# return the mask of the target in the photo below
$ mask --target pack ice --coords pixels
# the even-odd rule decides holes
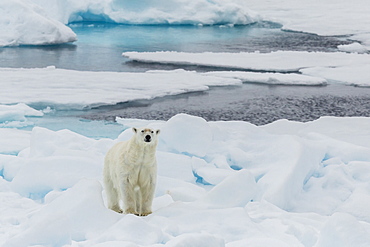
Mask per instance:
[[[53,131],[36,126],[31,131],[9,128],[1,128],[0,157],[0,246],[200,246],[232,247],[241,246],[368,246],[370,242],[370,212],[368,208],[370,201],[370,119],[323,117],[315,121],[304,123],[282,120],[260,127],[244,122],[208,122],[201,118],[180,113],[167,121],[149,121],[118,118],[117,122],[128,129],[114,139],[103,138],[92,139],[68,130]],[[146,217],[118,214],[106,208],[105,195],[102,180],[103,159],[106,152],[115,142],[129,139],[132,135],[131,126],[145,126],[162,129],[157,153],[158,165],[158,180],[152,214]],[[45,114],[21,104],[0,110],[9,113],[8,122],[17,122],[20,114],[25,118],[40,117]]]

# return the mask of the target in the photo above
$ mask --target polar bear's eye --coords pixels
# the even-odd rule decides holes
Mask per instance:
[[[144,130],[143,130],[140,132],[144,133]]]
[[[154,131],[151,131],[151,133],[154,133]]]

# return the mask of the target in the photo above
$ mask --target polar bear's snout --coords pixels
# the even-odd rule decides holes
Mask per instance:
[[[146,135],[144,139],[145,142],[151,142],[151,138],[152,139],[150,135]]]
[[[160,131],[161,130],[155,130],[148,128],[143,128],[139,129],[137,128],[133,128],[133,131],[136,135],[137,133],[138,141],[140,142],[144,141],[143,142],[148,144],[155,143],[156,143],[157,139],[158,138],[156,138]]]

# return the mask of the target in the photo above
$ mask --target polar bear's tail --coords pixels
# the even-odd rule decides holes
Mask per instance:
[[[143,215],[142,214],[142,197],[141,193],[140,186],[136,185],[134,188],[134,190],[136,198],[136,209],[139,216]]]

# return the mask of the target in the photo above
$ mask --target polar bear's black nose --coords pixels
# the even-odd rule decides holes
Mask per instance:
[[[145,138],[144,142],[145,141],[146,142],[150,142],[151,140],[151,136],[150,135],[146,135]]]

